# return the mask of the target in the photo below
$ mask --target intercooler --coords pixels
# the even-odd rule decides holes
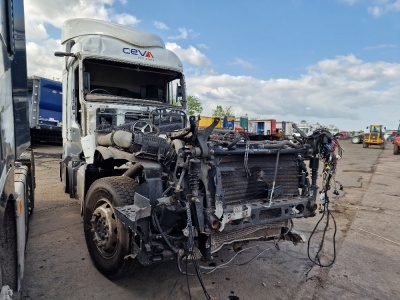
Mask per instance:
[[[283,230],[288,227],[288,223],[291,219],[311,216],[315,215],[315,200],[313,196],[307,194],[303,195],[299,192],[299,176],[303,176],[301,169],[299,158],[300,151],[294,149],[278,151],[270,151],[263,149],[261,151],[249,150],[249,155],[243,155],[243,149],[239,148],[230,152],[216,151],[215,155],[218,161],[216,182],[221,188],[216,190],[221,194],[215,203],[222,201],[223,211],[222,225],[219,231],[212,234],[210,239],[212,252],[218,251],[224,245],[242,241],[264,239],[280,236]]]
[[[228,155],[222,157],[219,166],[221,177],[223,192],[223,198],[224,204],[229,205],[245,204],[253,202],[266,201],[271,194],[273,186],[276,165],[277,155],[249,155],[247,162],[247,169],[242,155]],[[296,154],[284,154],[280,153],[278,164],[276,171],[275,186],[273,194],[273,199],[298,197],[298,188],[299,168]]]

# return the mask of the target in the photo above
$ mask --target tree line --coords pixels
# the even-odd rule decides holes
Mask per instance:
[[[187,104],[188,114],[191,115],[197,115],[202,113],[203,109],[200,99],[194,96],[190,95],[188,95],[187,100]],[[218,106],[212,111],[212,116],[215,117],[221,117],[221,118],[225,116],[229,117],[233,117],[232,108],[231,106],[227,107],[224,107],[220,105],[216,105]]]

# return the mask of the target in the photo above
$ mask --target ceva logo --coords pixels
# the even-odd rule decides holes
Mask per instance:
[[[137,49],[133,48],[123,48],[123,53],[128,54],[139,56],[144,58],[153,59],[155,59],[154,58],[153,54],[149,51],[143,51],[143,52]]]

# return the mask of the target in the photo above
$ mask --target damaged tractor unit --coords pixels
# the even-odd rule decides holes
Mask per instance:
[[[314,137],[302,137],[292,141],[250,141],[245,134],[224,130],[215,130],[218,118],[206,129],[199,129],[193,116],[187,117],[185,86],[182,65],[176,55],[166,49],[161,39],[150,33],[97,20],[73,19],[64,24],[62,42],[66,50],[55,54],[66,58],[63,79],[63,136],[64,152],[59,169],[65,192],[79,200],[84,221],[84,232],[89,253],[97,269],[110,279],[123,275],[137,263],[147,265],[173,259],[181,260],[198,250],[205,260],[211,260],[214,254],[226,245],[237,245],[256,240],[286,239],[296,243],[305,239],[293,229],[293,218],[314,217],[316,209],[318,158],[318,145]]]

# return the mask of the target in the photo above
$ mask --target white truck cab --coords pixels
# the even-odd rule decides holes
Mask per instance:
[[[64,150],[61,174],[66,192],[82,201],[88,186],[84,187],[86,165],[94,163],[98,136],[111,128],[127,124],[144,132],[152,131],[159,133],[180,129],[185,126],[186,118],[185,112],[186,105],[185,84],[182,63],[174,53],[166,49],[163,40],[155,34],[129,27],[94,19],[72,19],[66,21],[63,27],[61,40],[65,52],[56,52],[55,55],[65,57],[63,76],[63,140]],[[76,179],[78,167],[82,167],[82,181]],[[77,189],[81,192],[78,196]]]

